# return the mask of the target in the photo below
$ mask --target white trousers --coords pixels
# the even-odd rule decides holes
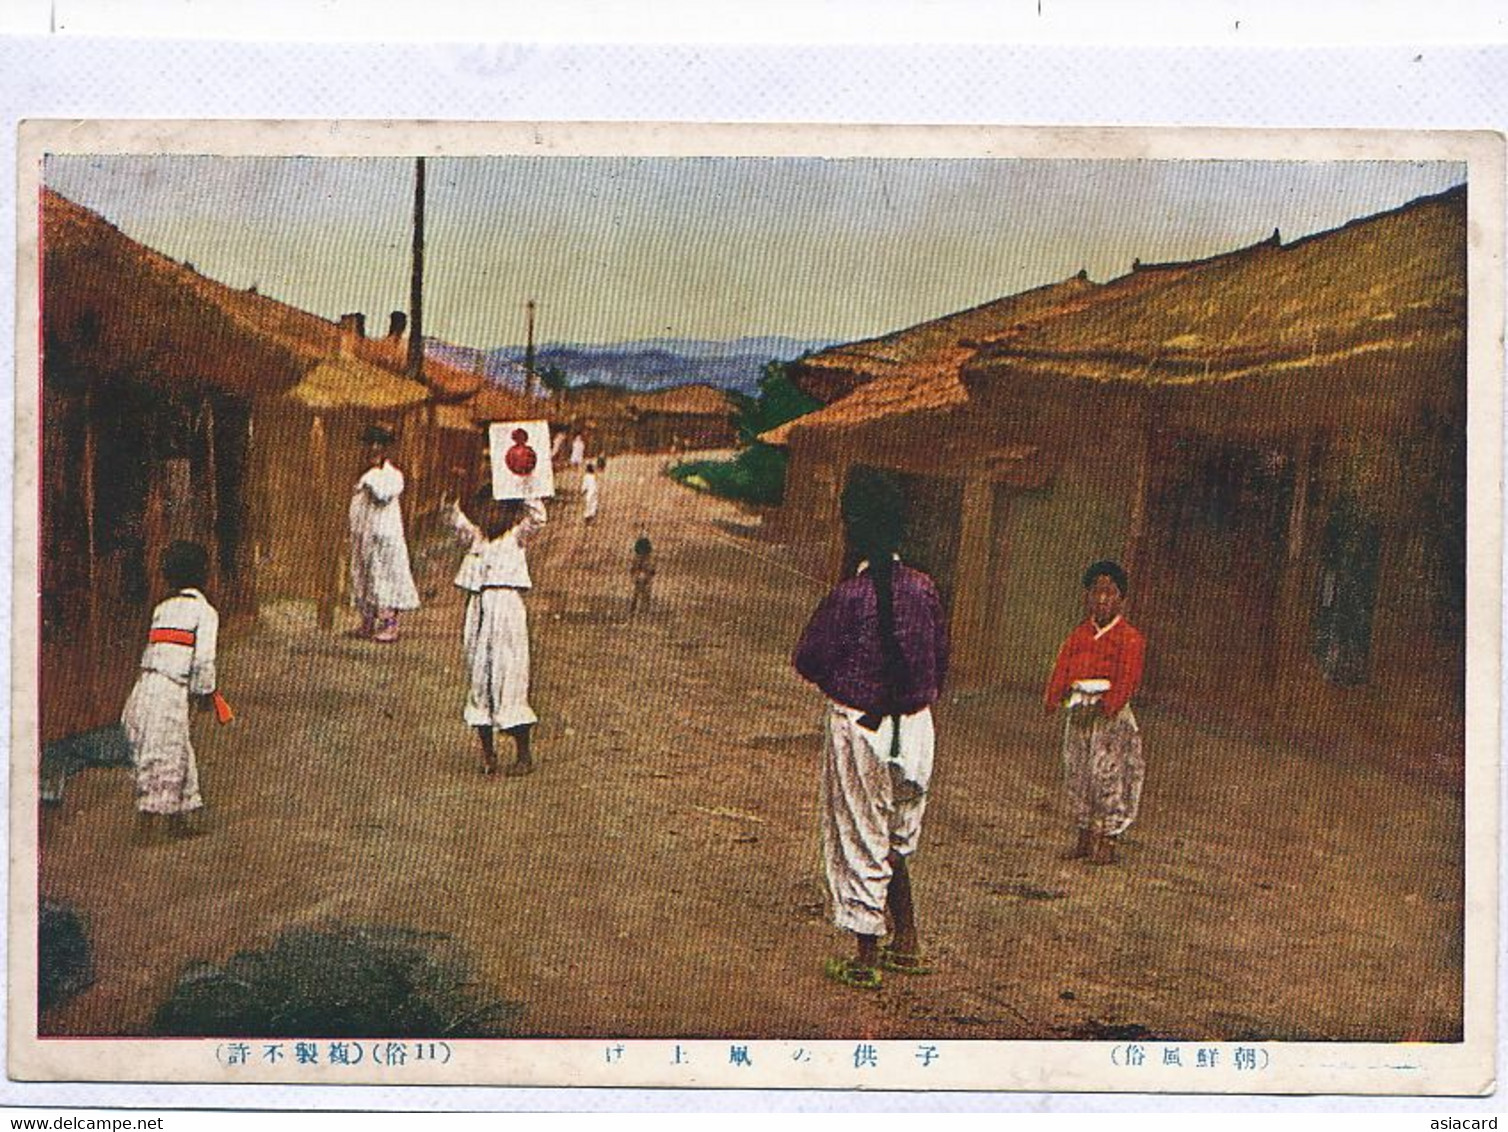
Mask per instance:
[[[1065,794],[1072,817],[1079,828],[1111,836],[1122,834],[1137,818],[1145,770],[1139,726],[1129,704],[1114,717],[1106,720],[1096,708],[1081,709],[1078,718],[1070,711],[1064,727],[1063,757]]]
[[[887,718],[874,733],[858,725],[858,711],[830,702],[825,719],[821,803],[825,870],[832,901],[834,923],[840,928],[864,935],[884,935],[888,889],[892,874],[890,853],[908,857],[917,847],[932,769],[935,735],[930,708],[902,717],[897,759],[891,760],[893,722]]]
[[[188,687],[156,671],[143,670],[124,707],[122,722],[132,754],[138,811],[154,814],[180,814],[199,809],[203,804],[199,788],[196,763],[190,735]]]

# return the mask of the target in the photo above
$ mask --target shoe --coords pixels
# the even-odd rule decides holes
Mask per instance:
[[[833,958],[826,961],[824,971],[827,977],[833,981],[854,989],[877,990],[883,986],[883,977],[878,969],[860,963],[853,959]]]
[[[1085,827],[1079,829],[1076,844],[1071,848],[1063,852],[1060,859],[1067,860],[1073,860],[1085,858],[1090,855],[1092,838],[1091,831]]]
[[[930,961],[919,953],[909,953],[897,951],[888,945],[882,945],[879,955],[879,967],[886,971],[911,975],[928,975],[934,973],[935,969]]]
[[[517,777],[524,776],[533,773],[535,766],[532,761],[526,763],[515,761],[504,768],[503,772],[506,776]]]
[[[1108,835],[1100,833],[1092,834],[1088,859],[1090,864],[1098,866],[1113,865],[1117,862],[1117,853],[1114,839]]]

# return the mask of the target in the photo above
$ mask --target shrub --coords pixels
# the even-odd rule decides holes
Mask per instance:
[[[94,969],[85,925],[79,913],[69,905],[42,898],[39,905],[38,926],[38,1011],[42,1012],[87,988],[94,982]]]
[[[398,929],[339,925],[324,930],[292,929],[279,936],[269,948],[238,952],[222,967],[196,962],[183,971],[169,999],[157,1011],[149,1032],[164,1036],[440,1038],[511,1036],[523,1006],[497,998],[478,986],[469,966],[447,936]]]

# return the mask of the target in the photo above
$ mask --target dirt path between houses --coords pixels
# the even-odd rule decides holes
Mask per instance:
[[[43,1018],[43,1032],[68,1035],[139,1034],[189,961],[219,962],[292,926],[340,922],[404,926],[453,935],[497,993],[524,1003],[523,1032],[534,1035],[1011,1038],[1139,1036],[1187,1039],[1454,1039],[1461,1021],[1462,811],[1454,794],[1368,766],[1251,744],[1144,712],[1150,770],[1143,815],[1115,869],[1065,862],[1054,731],[1029,694],[1002,692],[949,701],[939,709],[939,768],[915,874],[924,938],[940,969],[928,978],[893,977],[877,995],[846,990],[823,979],[822,960],[851,946],[827,921],[816,816],[819,697],[790,671],[787,654],[822,589],[751,532],[747,515],[662,478],[657,458],[624,457],[607,469],[600,522],[588,532],[574,504],[559,504],[530,561],[539,587],[530,597],[540,773],[518,780],[477,775],[473,735],[461,723],[460,599],[448,583],[456,552],[421,556],[430,600],[391,649],[316,630],[311,607],[270,607],[257,631],[222,648],[222,684],[242,714],[233,727],[201,730],[200,764],[212,835],[169,847],[132,847],[130,785],[125,770],[89,770],[70,781],[64,806],[44,818],[40,891],[80,907],[92,927],[97,983]],[[642,527],[655,539],[660,571],[652,616],[626,621],[628,548]]]

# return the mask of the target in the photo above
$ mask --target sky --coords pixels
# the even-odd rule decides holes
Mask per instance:
[[[667,337],[724,340],[759,334],[841,342],[873,336],[1087,270],[1097,281],[1123,274],[1133,263],[1197,258],[1252,244],[1280,230],[1285,241],[1392,208],[1465,181],[1465,166],[1441,162],[1335,162],[691,157],[430,157],[426,174],[425,334],[482,348],[523,342],[525,300],[537,300],[537,341],[585,344]],[[328,318],[362,311],[373,334],[386,329],[388,312],[408,307],[414,163],[406,158],[54,155],[46,159],[43,182],[150,246],[234,287],[250,287]]]

